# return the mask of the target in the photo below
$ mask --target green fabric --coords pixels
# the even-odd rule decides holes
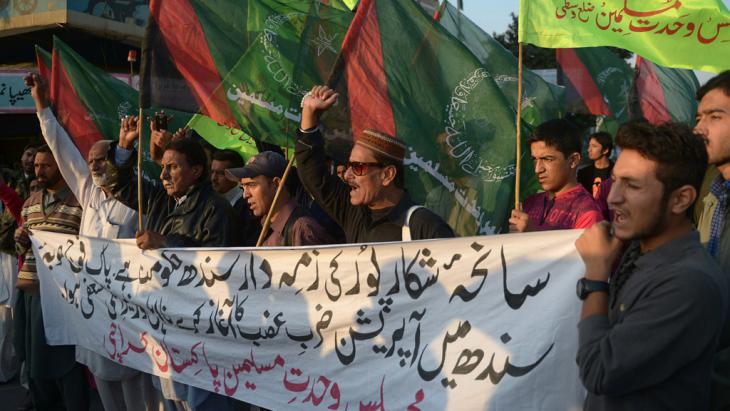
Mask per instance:
[[[52,64],[52,54],[44,49],[37,45],[35,47],[36,54],[39,59],[50,69],[50,68]]]
[[[730,53],[730,14],[721,0],[643,1],[607,0],[596,2],[573,2],[562,0],[520,0],[519,25],[519,41],[549,48],[570,48],[600,46],[614,46],[630,50],[664,66],[718,72],[728,69],[727,57]]]
[[[612,117],[622,123],[627,122],[630,118],[631,113],[630,106],[630,100],[635,74],[632,68],[622,59],[605,47],[590,47],[588,48],[578,48],[574,50],[580,60],[584,65],[608,106]]]
[[[664,92],[664,99],[668,113],[672,117],[672,121],[684,123],[691,125],[695,124],[698,103],[695,98],[697,90],[701,87],[693,71],[689,70],[669,68],[653,64],[655,72]]]
[[[518,88],[518,61],[514,55],[451,4],[447,3],[440,20],[441,25],[471,51],[494,78],[502,92],[509,102],[512,109],[516,111]],[[546,82],[537,74],[523,66],[523,78],[522,119],[528,126],[535,127],[548,119],[561,118],[564,114],[564,88]]]
[[[90,63],[59,39],[54,36],[54,49],[58,54],[68,76],[80,100],[105,139],[117,141],[119,135],[120,119],[126,115],[139,115],[139,93],[131,86]],[[159,168],[151,159],[149,153],[149,137],[151,132],[149,126],[149,119],[157,112],[163,110],[171,117],[168,128],[171,133],[186,125],[193,114],[154,107],[143,111],[142,127],[143,167],[146,174],[153,176],[159,175]]]
[[[506,232],[508,218],[514,202],[516,134],[514,106],[499,87],[494,75],[472,51],[422,10],[417,3],[409,1],[360,1],[358,13],[364,12],[372,3],[378,19],[388,97],[394,115],[396,135],[408,145],[405,158],[406,188],[416,203],[423,204],[438,213],[460,236]],[[537,187],[528,154],[523,145],[523,193],[533,193]],[[368,78],[349,79],[350,84],[372,81]],[[381,109],[379,101],[374,107],[362,107],[375,113]],[[360,35],[352,41],[364,41]]]
[[[241,154],[245,161],[254,155],[258,153],[255,141],[249,136],[239,130],[227,127],[216,122],[204,115],[196,114],[190,120],[186,126],[195,131],[209,143],[219,149],[231,149]]]
[[[294,135],[298,127],[300,116],[299,104],[305,93],[315,85],[326,83],[334,65],[343,39],[353,15],[341,1],[331,2],[334,6],[328,6],[318,2],[295,0],[251,0],[244,9],[234,0],[219,0],[211,4],[198,2],[195,7],[217,68],[221,76],[231,110],[244,132],[258,139],[281,146],[293,146]],[[236,46],[229,46],[234,41]]]

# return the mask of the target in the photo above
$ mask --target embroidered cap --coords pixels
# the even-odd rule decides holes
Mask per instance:
[[[405,144],[400,140],[385,133],[370,129],[365,129],[355,143],[361,145],[385,156],[392,160],[402,163],[405,156],[406,148]]]

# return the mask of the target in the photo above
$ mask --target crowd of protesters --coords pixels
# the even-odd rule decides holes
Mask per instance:
[[[288,162],[282,153],[265,149],[247,161],[232,150],[208,150],[183,129],[173,134],[151,123],[150,154],[162,169],[159,178],[137,179],[136,154],[140,119],[129,115],[121,121],[118,141],[98,141],[83,158],[55,117],[48,102],[46,85],[37,74],[27,76],[46,145],[24,149],[20,171],[5,170],[0,177],[0,195],[4,211],[0,219],[0,252],[17,258],[19,272],[17,280],[18,298],[13,312],[15,353],[23,364],[21,378],[36,409],[88,410],[88,369],[105,410],[237,410],[257,408],[228,397],[137,371],[78,346],[50,346],[45,341],[39,282],[29,238],[29,229],[109,238],[135,238],[139,249],[182,247],[290,246],[415,240],[454,237],[454,232],[440,215],[414,202],[404,187],[405,144],[398,138],[373,129],[362,130],[344,164],[328,164],[319,117],[336,103],[337,93],[325,86],[315,86],[304,98],[295,151],[296,171],[287,173]],[[730,190],[730,72],[723,72],[699,89],[696,128],[678,124],[653,125],[640,121],[622,125],[615,138],[604,132],[589,135],[587,150],[590,164],[582,168],[582,133],[566,119],[549,120],[536,128],[528,140],[535,172],[542,191],[526,198],[519,209],[511,211],[510,232],[586,228],[575,244],[587,270],[578,284],[576,305],[582,301],[577,363],[587,394],[585,410],[724,409],[730,406],[730,333],[728,309],[730,266],[730,233],[728,197]]]

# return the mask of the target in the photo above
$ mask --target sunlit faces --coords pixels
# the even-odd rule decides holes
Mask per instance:
[[[231,190],[236,186],[236,182],[232,181],[227,178],[225,174],[225,170],[232,167],[229,161],[212,160],[211,167],[211,183],[213,188],[217,193],[224,194]]]
[[[606,151],[602,145],[594,138],[590,138],[587,151],[588,157],[592,162],[598,160],[607,153],[603,153]]]
[[[350,196],[350,201],[352,205],[371,205],[378,202],[381,199],[384,188],[392,184],[394,179],[387,174],[393,171],[386,172],[386,168],[395,168],[392,166],[387,166],[369,165],[364,171],[363,175],[359,176],[354,173],[351,167],[345,171],[344,180],[351,187]],[[349,161],[353,163],[379,163],[372,150],[355,143],[349,157]]]
[[[545,144],[545,141],[536,141],[531,144],[530,148],[534,166],[535,173],[541,186],[544,191],[556,194],[562,191],[571,180],[575,173],[580,157],[579,153],[574,153],[568,158],[556,148]]]
[[[698,106],[697,115],[697,121],[694,131],[705,140],[710,164],[718,165],[718,166],[730,163],[730,96],[726,95],[722,89],[713,89],[704,95]]]
[[[51,153],[43,152],[39,152],[35,154],[34,167],[37,183],[41,188],[54,189],[62,179],[62,177],[59,171],[56,161]]]
[[[609,206],[614,212],[613,230],[615,236],[624,241],[649,238],[654,236],[663,230],[667,216],[667,205],[663,195],[664,191],[663,184],[656,178],[657,163],[642,156],[639,152],[629,149],[625,149],[620,154],[613,170],[614,179],[608,199]]]
[[[246,200],[253,215],[260,218],[267,214],[275,196],[280,179],[277,177],[272,178],[260,175],[252,178],[242,178],[240,181],[244,191],[243,196]]]
[[[178,197],[184,196],[189,190],[198,180],[204,171],[200,165],[191,167],[188,162],[185,155],[174,150],[169,149],[164,152],[162,159],[162,169],[160,178],[166,191],[169,196]]]

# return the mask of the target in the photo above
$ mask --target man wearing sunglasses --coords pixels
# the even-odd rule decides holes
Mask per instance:
[[[319,117],[336,102],[338,94],[326,86],[315,86],[302,100],[302,116],[296,150],[296,159],[301,182],[319,204],[342,228],[348,243],[399,241],[453,237],[453,231],[440,217],[423,207],[417,208],[403,187],[405,146],[400,140],[381,132],[373,130],[364,130],[357,136],[345,167],[344,182],[338,177],[327,172],[325,160],[324,143],[318,124]]]
[[[537,177],[544,192],[536,194],[525,199],[523,205],[523,210],[513,210],[509,221],[511,232],[541,231],[548,230],[590,228],[594,223],[604,220],[602,211],[592,197],[577,180],[577,167],[580,162],[581,141],[578,130],[566,120],[554,119],[539,125],[534,131],[532,137],[528,140]]]

